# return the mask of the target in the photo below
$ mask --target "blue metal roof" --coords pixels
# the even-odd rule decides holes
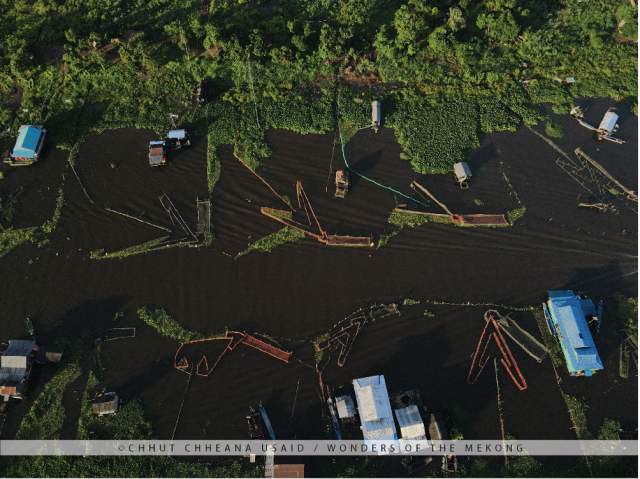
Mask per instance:
[[[31,158],[35,157],[37,153],[36,149],[41,135],[43,132],[41,129],[34,126],[22,126],[19,133],[12,155],[14,157],[20,157]]]
[[[596,308],[592,300],[590,299],[580,299],[580,304],[585,316],[594,316],[598,313],[596,313]]]
[[[564,351],[568,367],[571,372],[577,372],[603,369],[602,363],[595,346],[585,318],[585,310],[590,311],[588,304],[584,304],[572,291],[554,291],[549,293],[549,310],[559,330],[561,339],[564,343]],[[593,303],[589,301],[594,311]]]

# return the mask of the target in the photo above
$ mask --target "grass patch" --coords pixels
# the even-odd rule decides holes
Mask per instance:
[[[483,201],[479,199],[474,199],[474,203],[479,206],[480,206],[484,205]]]
[[[122,259],[132,255],[143,254],[159,249],[164,249],[172,247],[183,247],[189,245],[186,242],[172,243],[167,242],[168,236],[164,236],[144,243],[126,248],[122,250],[111,253],[104,253],[104,249],[95,250],[91,252],[91,259],[104,259],[117,258]],[[207,237],[205,237],[205,242],[207,241]]]
[[[288,226],[251,244],[243,251],[239,253],[236,257],[237,258],[247,254],[250,252],[255,250],[263,252],[270,252],[279,245],[289,242],[294,242],[302,239],[306,236],[303,232]]]
[[[210,195],[220,177],[221,171],[221,164],[216,152],[219,145],[217,142],[217,136],[211,133],[208,136],[207,163],[207,175],[208,191]]]
[[[551,334],[548,328],[544,313],[540,308],[533,310],[534,316],[538,325],[545,344],[548,350],[552,362],[555,367],[558,368],[564,365],[564,356],[560,345],[556,338]]]
[[[182,328],[178,322],[170,316],[167,313],[164,309],[159,309],[152,311],[145,307],[141,307],[137,312],[141,319],[147,324],[155,328],[160,334],[179,341],[184,342],[207,338],[208,336]]]
[[[389,217],[388,222],[394,225],[402,227],[405,226],[415,227],[420,226],[429,222],[434,222],[447,224],[451,224],[451,219],[447,216],[440,216],[425,214],[426,215],[418,214],[401,212],[393,211]]]
[[[561,390],[561,392],[566,404],[578,439],[593,439],[593,436],[588,429],[587,426],[586,410],[589,408],[583,398],[574,397],[566,394]]]
[[[614,304],[617,318],[636,345],[638,344],[638,298],[632,298],[624,296],[618,293],[614,294]]]
[[[59,221],[64,203],[64,193],[62,189],[59,189],[58,198],[52,219],[41,226],[30,227],[19,229],[8,228],[0,234],[0,258],[4,257],[13,249],[22,244],[29,242],[33,243],[40,242],[45,245],[45,236],[53,232],[56,228]]]
[[[512,210],[507,213],[507,217],[510,224],[512,225],[519,219],[523,217],[526,211],[526,207],[525,206],[521,206]]]
[[[375,249],[379,249],[384,246],[394,237],[400,233],[404,226],[400,226],[400,227],[389,234],[382,236],[381,237]]]
[[[559,124],[549,121],[548,121],[545,126],[545,131],[547,135],[553,138],[562,138],[564,134],[563,129]]]

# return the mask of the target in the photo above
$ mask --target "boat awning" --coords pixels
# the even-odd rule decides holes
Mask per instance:
[[[618,120],[618,115],[614,112],[608,111],[604,116],[598,128],[598,129],[607,131],[612,132]]]
[[[454,165],[454,171],[456,175],[456,177],[460,180],[465,180],[471,177],[472,175],[471,171],[467,163],[465,162],[460,162]]]
[[[170,130],[166,136],[170,139],[182,139],[186,138],[186,132],[183,128],[182,130]]]

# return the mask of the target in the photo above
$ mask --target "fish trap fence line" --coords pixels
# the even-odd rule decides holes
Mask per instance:
[[[237,154],[237,148],[239,132],[238,130],[236,141],[234,145],[233,154],[236,159],[237,159],[258,178],[286,205],[292,212],[296,211],[289,202],[288,202],[281,196],[277,193],[273,187],[253,169]]]
[[[505,317],[495,310],[488,310],[484,316],[486,322],[493,316],[497,317],[496,322],[502,331],[510,337],[513,341],[538,362],[540,362],[549,354],[549,350],[530,334],[524,330],[513,320],[508,315]]]
[[[440,305],[463,306],[475,307],[484,306],[491,306],[509,310],[514,311],[533,311],[536,309],[532,306],[518,307],[508,305],[491,303],[469,303],[471,302],[464,303],[460,303],[448,302],[432,300],[425,300],[424,302],[427,304]]]

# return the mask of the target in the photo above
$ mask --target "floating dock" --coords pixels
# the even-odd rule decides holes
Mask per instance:
[[[338,235],[328,235],[325,243],[329,246],[337,246],[360,247],[373,247],[374,243],[371,237],[340,236]]]
[[[196,234],[210,233],[210,200],[197,200],[198,224]]]
[[[460,224],[462,226],[508,226],[510,225],[505,216],[506,215],[497,215],[476,214],[472,215],[452,215],[452,222]]]

